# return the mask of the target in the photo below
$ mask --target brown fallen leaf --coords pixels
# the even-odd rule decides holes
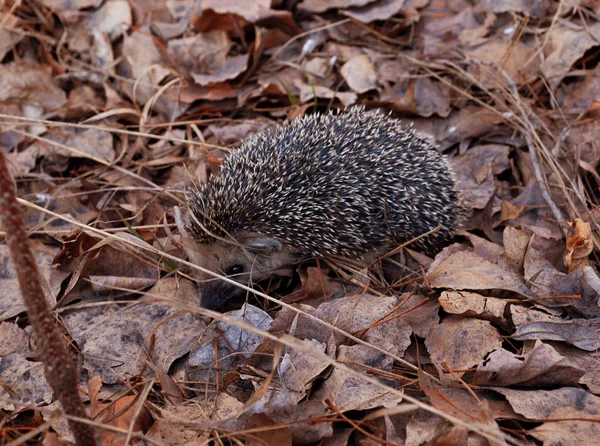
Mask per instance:
[[[214,383],[220,370],[234,370],[244,365],[244,359],[249,358],[259,345],[263,342],[264,338],[254,333],[245,331],[236,326],[216,320],[212,322],[207,329],[203,329],[193,341],[193,348],[186,363],[186,375],[188,380],[203,383],[210,382]],[[231,311],[226,313],[230,317],[249,323],[262,330],[268,330],[273,319],[263,310],[249,304],[245,304],[240,310]],[[244,352],[241,354],[234,354],[237,352]]]
[[[380,0],[367,5],[367,6],[341,11],[342,14],[364,23],[370,23],[379,20],[387,20],[403,11],[404,8],[408,2],[405,0]],[[426,6],[422,3],[414,2],[412,11],[416,12],[416,8]]]
[[[185,69],[198,85],[205,86],[233,79],[246,70],[248,61],[248,53],[235,56],[228,56],[233,44],[226,32],[219,30],[214,30],[179,39],[173,39],[169,41],[167,47],[169,52],[175,59],[181,68]]]
[[[486,423],[489,427],[496,426],[494,419],[488,415],[488,409],[486,400],[482,400],[474,391],[471,392],[466,389],[454,386],[446,386],[435,382],[428,376],[420,371],[419,376],[419,381],[421,388],[429,399],[434,407],[467,423],[472,426],[481,422]],[[446,429],[450,429],[452,425],[448,424]]]
[[[0,12],[0,21],[3,25],[0,31],[0,60],[3,60],[7,53],[23,39],[23,35],[12,31],[18,24],[18,18],[13,14],[2,12]]]
[[[563,408],[568,408],[572,411],[584,411],[597,416],[600,411],[600,398],[583,389],[572,387],[565,387],[553,390],[537,389],[530,390],[512,389],[497,387],[490,388],[505,396],[509,403],[517,413],[532,421],[559,419],[563,418],[563,415],[556,416],[556,410]]]
[[[578,115],[586,113],[592,109],[598,107],[597,101],[600,97],[600,67],[597,66],[595,69],[585,74],[582,80],[574,84],[561,85],[557,92],[562,103],[563,109],[571,113]]]
[[[564,263],[570,273],[571,272],[584,266],[589,265],[589,256],[592,252],[594,248],[594,244],[592,238],[591,224],[580,219],[575,219],[572,225],[573,227],[574,234],[569,237],[566,242],[566,251],[564,257]]]
[[[322,361],[312,356],[301,350],[291,350],[286,352],[278,366],[278,376],[282,383],[290,390],[299,394],[299,401],[303,398],[311,387],[312,383],[329,367],[329,362]],[[303,341],[307,349],[325,353],[327,345],[312,339]]]
[[[12,63],[0,64],[0,101],[7,102],[17,102],[21,105],[28,105],[38,107],[44,110],[59,108],[66,102],[66,95],[64,91],[56,85],[51,75],[51,67],[23,62],[10,62]]]
[[[142,105],[146,103],[152,96],[156,94],[161,87],[160,83],[168,76],[170,72],[162,63],[163,52],[158,48],[154,38],[149,35],[139,32],[124,36],[122,51],[122,60],[118,67],[118,71],[122,76],[132,79],[131,88],[128,88],[136,102]],[[157,105],[160,109],[165,107],[160,98],[153,105],[156,109]]]
[[[241,402],[226,393],[221,393],[213,399],[208,400],[203,396],[186,400],[179,404],[162,407],[158,413],[156,421],[146,434],[151,439],[170,445],[179,445],[208,442],[210,441],[210,428],[217,426],[227,430],[238,431],[244,430],[245,419],[236,419],[237,415],[243,406]]]
[[[244,18],[245,19],[250,22],[255,22],[267,11],[268,11],[271,5],[271,0],[257,0],[250,2],[240,2],[236,0],[205,0],[195,5],[195,14],[201,16],[206,10],[211,10],[218,14],[234,14]]]
[[[593,351],[600,348],[600,340],[598,337],[598,331],[600,328],[600,319],[576,319],[572,320],[567,320],[543,322],[534,322],[527,324],[521,325],[512,336],[513,339],[520,340],[547,340],[564,341],[577,347],[587,351]]]
[[[451,316],[432,329],[426,339],[425,344],[430,354],[431,360],[439,373],[442,383],[456,382],[461,377],[472,367],[481,364],[486,355],[502,346],[502,339],[498,332],[489,322],[475,319]],[[454,373],[447,373],[446,367],[450,369]]]
[[[358,97],[357,93],[351,92],[345,92],[335,91],[325,86],[319,85],[311,85],[301,80],[296,79],[293,84],[300,92],[300,102],[302,103],[314,101],[314,98],[322,98],[329,99],[336,98],[345,106],[349,106],[355,103]]]
[[[533,17],[544,17],[550,8],[550,2],[545,0],[532,2],[525,1],[503,0],[483,0],[481,3],[481,8],[486,11],[497,13],[510,12],[521,12]]]
[[[12,318],[25,311],[25,307],[21,299],[20,289],[13,269],[9,257],[8,249],[6,243],[0,246],[0,264],[5,265],[0,271],[0,321]],[[43,244],[37,240],[30,243],[30,247],[34,254],[37,264],[39,270],[45,280],[46,296],[51,306],[56,305],[56,299],[60,291],[63,280],[67,277],[68,273],[58,271],[52,267],[53,259],[58,252],[56,248]]]
[[[514,268],[515,271],[519,272],[523,269],[526,253],[532,236],[523,231],[507,226],[504,231],[503,236],[504,253],[502,255],[503,259]]]
[[[84,359],[83,366],[91,376],[101,376],[104,382],[110,384],[120,381],[126,381],[141,374],[153,376],[153,371],[144,366],[147,358],[167,371],[175,360],[187,354],[195,346],[198,336],[205,331],[206,325],[199,316],[179,309],[177,303],[197,300],[197,293],[194,286],[188,281],[179,281],[172,277],[160,280],[148,293],[172,300],[168,303],[154,304],[141,303],[123,308],[116,305],[107,305],[101,308],[95,307],[78,309],[65,315],[65,324],[68,328],[69,332],[80,346]]]
[[[483,145],[471,147],[465,155],[452,158],[450,162],[459,183],[460,189],[464,197],[465,202],[470,208],[483,209],[496,189],[495,176],[500,174],[509,168],[509,159],[510,147],[498,144],[492,145]]]
[[[279,425],[276,423],[263,413],[255,413],[248,418],[245,428],[248,430],[255,430],[255,431],[246,435],[247,443],[248,446],[257,446],[267,444],[271,445],[292,446],[292,434],[289,427],[284,425]],[[260,428],[265,428],[264,430],[260,430]],[[278,427],[275,429],[272,427]]]
[[[264,411],[267,416],[275,422],[281,424],[287,424],[291,431],[293,444],[306,444],[325,441],[334,434],[334,430],[331,423],[316,423],[311,420],[324,419],[330,412],[324,402],[318,399],[304,400],[297,404],[290,404],[286,397],[281,398],[271,398],[267,404]]]
[[[473,252],[461,251],[452,255],[433,270],[429,272],[427,276],[432,288],[442,288],[458,290],[475,290],[494,289],[509,290],[526,297],[531,298],[535,296],[527,287],[521,277],[511,268],[499,261],[494,263],[484,259]]]
[[[117,38],[124,34],[125,32],[133,22],[131,8],[129,4],[126,0],[113,0],[103,4],[100,8],[85,18],[82,22],[82,26],[86,29],[95,33],[102,34],[106,34],[112,40]]]
[[[300,303],[317,307],[321,303],[344,296],[345,290],[342,283],[327,276],[321,268],[309,267],[305,270],[299,271],[300,278],[302,285],[300,289],[284,297],[283,301],[289,303]]]
[[[302,10],[312,13],[321,13],[326,11],[330,9],[343,8],[347,8],[357,6],[363,6],[376,0],[304,0],[297,6]]]
[[[506,200],[502,200],[501,205],[501,212],[500,216],[498,220],[494,225],[495,228],[511,220],[517,219],[526,210],[525,206],[521,205],[516,205]]]
[[[574,63],[583,56],[586,51],[593,46],[595,46],[600,39],[600,23],[594,23],[587,26],[578,26],[566,21],[559,21],[558,24],[549,29],[548,44],[545,48],[546,58],[540,67],[543,74],[554,89],[559,85]]]
[[[408,83],[401,82],[391,86],[386,85],[381,95],[381,99],[391,104],[396,111],[413,113],[420,116],[429,117],[435,114],[442,117],[447,117],[451,111],[451,104],[448,98],[449,92],[448,87],[439,82],[437,82],[425,77],[421,77],[412,82]]]
[[[87,158],[104,163],[114,162],[115,152],[111,132],[97,129],[78,129],[66,128],[58,132],[46,133],[43,140],[35,142],[22,151],[13,153],[9,157],[12,166],[11,170],[16,177],[25,175],[35,168],[38,158],[48,159],[56,163],[59,157]]]
[[[534,348],[530,351],[523,355],[515,354],[504,349],[499,349],[493,352],[486,358],[485,362],[479,365],[473,377],[473,384],[480,385],[513,386],[517,385],[532,388],[541,388],[562,385],[577,385],[580,378],[585,374],[584,370],[574,365],[566,358],[562,356],[551,346],[540,341],[536,341]]]
[[[491,321],[496,325],[508,325],[503,315],[508,304],[507,300],[496,298],[483,296],[476,293],[464,291],[443,291],[438,299],[440,304],[444,311],[450,314],[460,314],[469,317]]]
[[[139,401],[136,395],[124,396],[116,400],[109,403],[101,403],[98,399],[98,393],[102,384],[102,380],[98,377],[90,379],[88,383],[89,395],[92,406],[92,411],[91,415],[96,421],[111,426],[125,430],[141,431],[144,432],[148,430],[152,423],[152,418],[144,403]],[[103,445],[118,446],[125,444],[123,435],[110,432],[103,432],[101,441]]]
[[[360,379],[342,369],[334,368],[331,374],[316,391],[314,396],[320,400],[330,400],[342,412],[357,410],[365,410],[380,407],[394,407],[402,401],[402,397],[390,393],[381,387]],[[386,357],[370,347],[361,345],[347,346],[341,345],[337,351],[337,360],[366,375],[372,375],[372,369],[384,372],[391,372],[393,361],[390,357]],[[396,387],[397,383],[390,379],[378,378],[384,383]],[[366,368],[363,364],[369,365]]]
[[[579,410],[578,407],[559,407],[550,414],[550,418],[554,418],[558,421],[547,421],[540,426],[532,429],[531,435],[539,440],[543,441],[543,446],[550,446],[558,444],[568,444],[574,446],[587,446],[595,442],[600,436],[600,427],[597,421],[598,416],[598,412],[590,412],[583,410]]]
[[[523,83],[531,81],[537,74],[541,59],[536,53],[535,46],[529,42],[515,41],[507,39],[504,35],[494,35],[481,44],[466,50],[467,57],[472,58],[473,63],[469,65],[469,70],[476,79],[487,88],[508,88],[509,82],[504,74],[509,77],[512,82]]]
[[[13,411],[21,408],[17,405],[9,400],[15,400],[28,405],[48,404],[52,402],[54,392],[45,379],[42,363],[28,360],[29,352],[14,352],[1,357],[0,368],[0,376],[3,384],[0,388],[0,409],[8,411]]]
[[[560,270],[548,260],[541,251],[534,246],[530,246],[527,251],[524,265],[525,277],[531,285],[531,290],[544,298],[543,304],[547,307],[556,307],[572,309],[577,313],[572,315],[576,318],[583,316],[589,318],[600,318],[599,294],[600,290],[600,278],[594,268],[590,266],[583,266],[567,274]]]
[[[587,352],[582,350],[560,342],[552,342],[551,345],[557,352],[568,360],[572,364],[578,368],[585,371],[585,374],[580,378],[579,383],[585,385],[593,394],[600,395],[600,363],[598,360],[597,352]]]
[[[346,81],[349,87],[354,91],[360,94],[376,88],[376,82],[377,80],[374,66],[368,56],[364,55],[360,55],[353,57],[342,66],[340,72]]]

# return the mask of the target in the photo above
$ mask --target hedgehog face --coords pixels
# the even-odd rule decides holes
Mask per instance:
[[[241,284],[249,286],[253,284],[278,275],[278,269],[285,265],[292,264],[296,260],[295,255],[280,242],[272,238],[257,234],[241,234],[236,237],[236,242],[230,242],[223,240],[216,240],[210,243],[199,243],[186,234],[182,233],[183,246],[191,262],[205,269],[227,277]],[[222,311],[239,308],[244,301],[247,291],[237,286],[214,277],[203,271],[194,270],[194,275],[197,280],[201,306],[205,308]]]

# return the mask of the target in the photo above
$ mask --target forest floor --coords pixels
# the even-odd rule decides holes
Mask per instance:
[[[57,322],[81,366],[80,393],[106,444],[191,445],[211,444],[290,445],[591,445],[600,437],[600,278],[598,274],[600,239],[600,4],[594,0],[302,0],[153,0],[46,0],[8,1],[0,3],[0,151],[5,153],[26,213],[31,242]],[[407,248],[367,270],[322,259],[296,267],[289,286],[274,294],[282,303],[252,299],[241,309],[221,315],[202,310],[174,221],[174,206],[184,206],[187,187],[217,172],[222,160],[247,136],[297,117],[356,104],[390,113],[433,140],[452,166],[471,215],[450,245],[431,258]],[[0,246],[0,444],[67,444],[73,438],[44,375],[5,243]]]

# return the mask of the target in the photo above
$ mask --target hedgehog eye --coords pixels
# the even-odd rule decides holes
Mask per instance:
[[[229,267],[225,271],[227,275],[235,275],[243,273],[244,269],[243,265],[237,264],[234,265]]]

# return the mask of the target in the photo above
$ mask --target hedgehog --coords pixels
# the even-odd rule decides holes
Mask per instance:
[[[193,263],[247,285],[273,277],[283,268],[310,257],[342,256],[359,259],[371,253],[381,253],[435,229],[439,230],[416,240],[410,247],[428,254],[434,253],[450,241],[465,215],[456,182],[445,157],[439,153],[429,139],[417,135],[413,128],[378,110],[368,111],[359,106],[341,111],[309,115],[251,136],[223,162],[220,174],[214,175],[204,184],[191,188],[184,213],[175,212],[185,252]],[[197,271],[201,306],[212,309],[221,309],[247,293],[244,289]]]

